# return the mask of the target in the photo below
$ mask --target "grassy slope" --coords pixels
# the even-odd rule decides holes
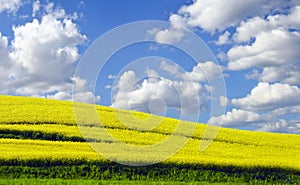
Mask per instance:
[[[112,164],[91,149],[82,136],[74,118],[74,110],[71,102],[22,97],[0,96],[0,139],[0,162],[2,166],[0,175],[10,170],[14,173],[19,170],[17,166],[22,167],[24,173],[33,173],[44,170],[40,166],[47,166],[55,170],[57,165],[77,166],[87,164],[108,164]],[[198,150],[206,126],[202,124],[191,123],[187,122],[186,125],[197,126],[193,136],[182,150],[158,166],[152,166],[153,169],[158,168],[168,175],[172,168],[174,173],[193,174],[191,178],[200,175],[208,175],[208,179],[216,171],[220,171],[219,175],[232,174],[245,180],[255,176],[261,178],[270,175],[269,179],[279,173],[285,178],[293,178],[298,176],[300,169],[300,135],[266,133],[225,129],[220,129],[217,138],[204,153]],[[80,124],[81,131],[88,134],[85,139],[95,140],[106,145],[113,145],[117,147],[119,143],[111,143],[109,138],[100,138],[96,135],[106,130],[120,141],[136,146],[157,144],[170,136],[178,124],[178,120],[153,116],[149,119],[150,115],[141,113],[117,110],[108,107],[96,106],[97,110],[105,127],[89,127],[93,120],[89,120],[89,117],[85,118],[86,122]],[[146,132],[142,132],[138,129],[129,129],[118,120],[120,118],[124,121],[142,123],[151,125],[152,121],[161,121],[158,127]],[[140,173],[150,168],[133,168],[129,174]],[[125,168],[115,164],[113,171]],[[127,156],[123,153],[116,154],[115,158]],[[249,177],[243,176],[244,171],[253,175]],[[183,138],[186,133],[183,131],[177,135]],[[132,112],[138,120],[130,117]],[[24,172],[24,166],[31,168]],[[100,172],[105,174],[105,169],[101,168]],[[43,176],[48,176],[46,170]],[[110,168],[108,173],[113,172]],[[208,173],[203,173],[204,169]],[[104,178],[109,179],[109,175]],[[86,105],[78,104],[84,107]]]

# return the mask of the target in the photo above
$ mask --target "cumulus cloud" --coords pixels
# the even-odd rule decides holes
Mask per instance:
[[[87,89],[87,81],[84,79],[79,78],[81,77],[74,77],[70,80],[72,80],[73,84],[67,84],[59,89],[59,91],[57,91],[53,94],[48,94],[43,97],[48,98],[62,100],[71,100],[77,102],[93,103],[97,103],[100,102],[100,96],[95,96],[92,92]]]
[[[236,126],[243,126],[259,122],[260,122],[266,119],[263,118],[257,113],[250,111],[238,109],[234,109],[230,112],[227,112],[226,114],[216,117],[212,117],[208,122],[209,124],[221,126],[231,126],[229,127]]]
[[[238,99],[232,99],[232,104],[243,109],[250,110],[271,110],[282,107],[299,105],[300,103],[300,89],[296,86],[291,86],[287,84],[283,84],[279,83],[271,84],[263,82],[260,82],[256,87],[252,89],[251,93],[246,96],[246,97]]]
[[[283,14],[270,15],[265,18],[261,17],[255,17],[242,22],[236,29],[237,30],[233,37],[233,39],[237,44],[227,52],[227,57],[229,62],[227,67],[231,70],[240,70],[256,68],[261,70],[254,70],[252,74],[246,76],[249,78],[265,82],[280,82],[295,85],[299,84],[300,75],[298,71],[300,70],[299,61],[300,55],[298,51],[300,48],[300,6],[295,6],[290,8],[287,14],[281,13]]]
[[[1,64],[0,68],[1,66],[3,67],[4,65],[8,65],[6,64],[8,61],[8,38],[2,35],[1,31],[0,33],[0,57],[2,66]]]
[[[45,11],[43,15],[40,19],[35,19],[22,25],[13,26],[13,39],[9,45],[7,38],[0,34],[0,41],[1,65],[0,70],[1,74],[0,85],[0,93],[5,94],[11,94],[26,95],[42,97],[47,97],[57,99],[65,99],[72,100],[72,87],[74,82],[75,86],[81,85],[88,86],[84,79],[79,80],[73,77],[77,61],[80,56],[78,52],[78,46],[84,44],[87,38],[86,36],[80,33],[78,27],[74,21],[77,16],[69,15],[61,8],[55,8],[53,2],[45,5]],[[100,97],[94,96],[92,92],[85,88],[85,90],[75,91],[74,96],[81,97],[80,100],[90,102],[92,98],[100,101]]]
[[[242,45],[234,47],[228,51],[228,60],[229,58],[228,68],[231,70],[240,70],[247,69],[255,67],[264,67],[284,65],[294,63],[299,61],[300,54],[296,48],[300,48],[300,32],[290,32],[279,29],[269,32],[262,32],[257,36],[255,41],[253,44],[244,46]]]
[[[227,1],[219,0],[196,0],[193,4],[186,6],[180,7],[179,13],[183,15],[187,15],[187,24],[194,27],[199,27],[207,31],[212,32],[216,30],[223,30],[228,27],[236,25],[242,19],[246,17],[254,14],[260,12],[260,6],[265,2],[260,0],[248,1],[239,1],[239,2],[232,0],[225,0]],[[234,4],[234,6],[227,6],[230,4]]]
[[[151,32],[155,34],[155,38],[157,42],[162,43],[168,43],[170,44],[178,42],[183,38],[184,34],[183,30],[179,25],[185,27],[189,27],[193,28],[197,27],[214,34],[216,30],[222,31],[229,27],[238,25],[244,18],[251,17],[258,14],[263,15],[268,12],[274,7],[281,7],[285,3],[272,3],[267,0],[238,1],[232,0],[195,0],[192,4],[183,6],[179,9],[177,14],[170,14],[169,20],[171,24],[170,28],[162,30],[152,30]],[[227,43],[229,32],[225,32],[223,36],[219,37],[218,44],[223,44]],[[234,6],[227,6],[230,4],[234,4]]]
[[[207,82],[210,80],[221,77],[223,74],[223,70],[221,65],[220,67],[217,63],[210,61],[200,62],[196,65],[193,67],[192,71],[182,71],[184,70],[180,68],[178,64],[172,64],[165,61],[161,61],[160,65],[160,69],[161,69],[178,78],[182,79],[186,81],[201,82]]]
[[[33,76],[37,79],[47,79],[48,81],[53,80],[55,83],[63,77],[70,76],[73,71],[69,71],[72,67],[71,65],[79,59],[78,49],[76,46],[83,43],[86,38],[86,36],[80,34],[75,24],[69,19],[58,20],[53,14],[43,16],[41,21],[35,19],[31,22],[17,27],[13,27],[14,39],[12,42],[12,51],[10,54],[12,60],[21,65]]]
[[[11,69],[12,65],[11,61],[9,57],[8,44],[8,38],[2,35],[1,31],[0,33],[0,85],[0,92],[6,92],[8,91],[7,88],[9,81],[10,77],[11,78],[9,69]]]
[[[189,77],[187,78],[189,79],[196,82],[205,82],[212,79],[221,77],[222,73],[222,70],[220,66],[214,62],[210,61],[205,61],[207,62],[199,63],[195,66],[193,68],[191,72],[187,72],[185,73],[185,77]]]
[[[138,83],[138,78],[136,76],[134,71],[127,71],[123,73],[120,78],[118,82],[116,87],[121,91],[122,91],[126,92],[131,90],[136,83]]]
[[[291,113],[296,114],[300,114],[300,105],[298,106],[290,107],[290,109]]]
[[[170,24],[171,25],[170,28],[164,29],[162,30],[154,28],[154,29],[148,31],[148,33],[152,36],[154,36],[155,41],[162,44],[172,44],[180,42],[184,35],[184,31],[183,28],[185,25],[185,23],[182,17],[176,14],[172,14],[169,18]]]
[[[230,101],[227,97],[223,96],[220,96],[219,100],[220,104],[222,107],[226,107],[230,102]]]
[[[255,130],[270,132],[276,132],[283,133],[281,132],[290,133],[300,133],[300,120],[293,120],[277,119],[268,113],[266,114],[259,114],[255,112],[239,109],[234,109],[231,111],[226,113],[226,114],[216,117],[212,117],[209,121],[210,124],[221,126],[230,127],[242,127],[246,128],[249,127],[257,129]]]
[[[157,32],[155,36],[155,40],[159,43],[164,44],[173,44],[179,42],[183,36],[183,32],[179,29],[171,28],[172,29],[168,29],[162,30]]]
[[[168,62],[163,60],[163,61],[160,62],[160,69],[161,69],[171,74],[172,75],[181,76],[180,72],[180,68],[178,64],[173,64],[173,65],[169,63]]]
[[[233,71],[247,70],[246,79],[254,79],[258,81],[258,85],[245,97],[230,100],[225,97],[220,97],[220,105],[224,106],[228,103],[235,108],[220,117],[211,118],[210,122],[215,124],[229,126],[249,126],[254,127],[259,130],[280,132],[291,132],[295,133],[299,132],[299,121],[295,120],[289,120],[288,114],[297,114],[300,97],[298,84],[300,84],[300,67],[299,63],[300,55],[300,4],[298,0],[286,1],[275,1],[265,0],[243,1],[238,2],[233,0],[195,0],[190,4],[181,7],[176,14],[173,14],[169,17],[177,18],[171,21],[171,25],[179,24],[191,28],[198,28],[212,34],[216,34],[217,39],[214,44],[220,46],[227,44],[229,48],[224,51],[220,51],[218,56],[220,59],[228,62],[226,70]],[[178,76],[187,76],[194,82],[202,82],[218,74],[216,69],[212,63],[205,63],[198,66],[194,66],[193,70],[182,75],[176,67],[165,67],[170,74]],[[177,42],[185,36],[183,35],[177,36],[183,31],[174,29],[172,26],[168,29],[155,32],[162,35],[170,41]],[[228,6],[228,4],[234,4],[234,6]],[[205,73],[203,69],[210,72]]]
[[[263,82],[279,82],[286,83],[292,85],[299,85],[300,83],[300,72],[299,74],[300,68],[300,64],[298,63],[294,63],[296,64],[291,64],[279,66],[274,66],[264,67],[261,72],[254,70],[249,74],[245,76],[249,79],[256,79]]]
[[[22,0],[1,0],[0,3],[0,13],[4,11],[6,11],[10,13],[14,13],[19,9],[22,4]]]
[[[127,71],[122,74],[117,83],[116,88],[117,92],[114,97],[114,102],[111,106],[126,109],[130,109],[147,112],[151,112],[150,107],[151,101],[158,99],[164,102],[167,107],[176,109],[181,110],[185,113],[197,113],[198,110],[202,111],[206,110],[207,106],[207,94],[206,89],[202,87],[199,83],[177,80],[171,80],[160,77],[161,78],[153,78],[149,77],[141,82],[138,81],[134,71]]]
[[[229,43],[230,38],[229,40],[229,38],[231,34],[229,33],[231,32],[226,31],[224,34],[220,35],[218,39],[215,43],[217,45],[223,45]]]
[[[33,93],[31,92],[27,92],[26,88],[34,92],[40,92],[45,93],[51,89],[51,87],[56,86],[61,83],[66,83],[74,73],[74,64],[79,58],[78,50],[77,46],[85,42],[86,36],[80,34],[75,22],[74,24],[71,19],[65,18],[61,20],[56,17],[56,12],[52,14],[48,14],[43,16],[40,21],[35,19],[31,22],[13,28],[14,36],[11,46],[12,50],[10,53],[11,60],[18,66],[22,66],[22,72],[20,72],[13,74],[15,78],[18,82],[23,82],[18,84],[17,89],[18,93],[23,94]],[[36,86],[37,82],[45,85]],[[48,85],[49,89],[43,89]]]
[[[265,32],[269,32],[275,29],[282,28],[280,29],[288,30],[289,28],[300,29],[300,20],[298,19],[300,15],[300,6],[296,6],[291,8],[290,12],[287,14],[283,14],[269,15],[265,18],[256,16],[256,17],[245,20],[247,21],[242,21],[238,27],[236,28],[236,32],[234,35],[234,40],[237,42],[248,42],[251,38],[255,37],[261,33],[262,31]]]
[[[216,30],[221,31],[225,30],[227,28],[238,25],[241,21],[249,17],[253,17],[258,15],[262,16],[272,11],[272,9],[282,9],[294,3],[291,2],[281,2],[277,1],[275,2],[267,0],[238,1],[232,0],[195,0],[192,4],[183,6],[178,10],[178,15],[182,17],[185,25],[192,27],[198,27],[202,29],[211,33],[214,33]],[[227,6],[229,5],[235,5],[233,6]]]
[[[293,120],[289,122],[283,119],[280,119],[273,123],[267,123],[261,126],[258,130],[262,131],[273,132],[281,132],[296,133],[300,133],[300,120]]]
[[[246,97],[233,99],[232,98],[231,103],[234,107],[241,108],[211,120],[212,122],[225,120],[230,127],[230,119],[234,124],[235,120],[234,113],[246,111],[257,114],[260,118],[258,122],[254,124],[247,121],[247,118],[239,120],[241,125],[254,127],[258,130],[276,132],[282,132],[299,133],[299,121],[290,119],[289,115],[295,114],[299,114],[300,96],[300,90],[298,86],[300,82],[300,76],[299,72],[300,68],[299,61],[300,56],[298,52],[300,48],[300,9],[299,2],[293,1],[292,6],[288,6],[286,10],[276,9],[277,13],[265,17],[259,15],[245,20],[240,23],[232,37],[232,41],[236,43],[228,52],[226,57],[228,60],[228,69],[236,71],[253,69],[251,73],[245,76],[249,79],[255,79],[260,81]],[[293,118],[296,116],[290,116]]]
[[[100,102],[100,96],[96,96],[91,92],[88,91],[88,92],[75,93],[72,97],[72,94],[69,92],[58,92],[52,95],[46,95],[45,98],[47,98],[59,100],[66,100],[78,102],[93,103],[91,104],[95,103]]]
[[[154,78],[158,78],[159,77],[159,73],[156,71],[150,68],[146,68],[145,74],[146,73],[148,77]]]
[[[297,86],[293,86],[286,84],[277,83],[271,84],[263,82],[259,82],[257,86],[253,88],[251,92],[245,97],[242,98],[229,100],[225,97],[220,97],[220,101],[221,105],[228,102],[235,107],[230,111],[223,115],[210,118],[209,123],[211,124],[228,127],[244,127],[253,128],[257,130],[264,131],[277,132],[300,133],[299,121],[291,119],[289,117],[293,118],[300,113],[300,90]]]
[[[161,107],[155,107],[156,104],[152,104],[151,108],[151,102],[158,100],[163,101],[165,106],[169,108],[174,108],[182,111],[185,113],[198,113],[206,111],[208,107],[208,102],[210,99],[210,94],[214,87],[207,85],[207,80],[211,80],[220,76],[221,71],[218,65],[211,61],[200,63],[193,67],[192,71],[183,71],[178,64],[173,64],[164,60],[160,61],[159,70],[166,72],[170,75],[171,79],[165,77],[161,77],[158,71],[148,68],[144,69],[147,76],[139,80],[134,71],[125,71],[117,80],[117,82],[113,89],[115,93],[112,105],[114,107],[126,109],[131,109],[140,111],[153,113],[153,111],[157,113]]]

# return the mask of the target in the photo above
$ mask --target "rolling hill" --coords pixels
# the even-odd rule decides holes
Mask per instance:
[[[0,178],[48,178],[77,179],[122,180],[136,180],[151,181],[155,180],[180,181],[237,182],[256,183],[254,182],[300,184],[300,135],[292,134],[279,134],[220,128],[217,136],[209,147],[204,151],[199,150],[200,143],[208,139],[203,137],[206,125],[192,122],[183,122],[187,129],[175,130],[181,124],[180,120],[150,115],[145,113],[121,110],[103,106],[95,106],[86,104],[37,98],[9,96],[0,95]],[[154,160],[169,153],[170,148],[162,148],[159,153],[149,154],[142,156],[134,150],[162,143],[174,134],[178,142],[186,140],[186,145],[169,158],[159,163],[143,166]],[[73,114],[78,110],[87,110],[92,109],[96,111],[101,119],[101,124],[97,123],[88,112],[81,111],[80,119]],[[114,151],[113,149],[122,147],[124,143],[129,147],[124,151]],[[134,164],[134,166],[123,165],[107,159],[108,154],[110,159],[115,159],[125,164]],[[195,128],[190,137],[188,128]],[[100,155],[95,150],[104,150]],[[107,151],[100,147],[111,148]],[[158,124],[151,128],[153,122]]]

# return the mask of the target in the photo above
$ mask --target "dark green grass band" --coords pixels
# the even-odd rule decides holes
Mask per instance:
[[[274,168],[246,168],[214,166],[189,165],[167,164],[157,164],[149,166],[134,167],[126,166],[110,162],[87,162],[83,160],[79,160],[67,162],[59,161],[41,161],[37,160],[29,161],[0,161],[0,179],[28,178],[49,179],[53,178],[68,179],[85,179],[127,181],[168,181],[191,182],[238,182],[242,183],[245,182],[249,183],[260,182],[271,184],[300,184],[300,171],[287,170]]]
[[[41,140],[60,141],[67,141],[80,142],[84,142],[87,141],[83,138],[78,136],[67,136],[63,134],[57,133],[51,133],[39,131],[29,131],[31,130],[25,131],[16,130],[6,129],[1,129],[0,132],[0,138],[20,139],[26,139]]]
[[[212,184],[208,182],[194,182],[162,181],[127,181],[129,180],[121,181],[100,180],[82,179],[0,179],[0,185],[31,185],[141,185],[193,185],[246,185],[249,183],[223,183],[225,182],[219,183],[214,183]]]

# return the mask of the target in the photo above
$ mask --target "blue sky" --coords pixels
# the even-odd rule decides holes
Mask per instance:
[[[281,1],[259,0],[237,2],[233,0],[204,0],[200,1],[164,0],[141,1],[137,0],[104,0],[98,1],[68,0],[56,1],[2,0],[0,6],[0,94],[31,96],[67,100],[75,100],[127,109],[131,109],[227,127],[275,132],[300,133],[300,63],[300,0]],[[142,28],[146,20],[167,21],[163,23],[151,24],[145,33],[145,41],[151,37],[150,41],[135,43],[113,52],[109,60],[100,62],[105,63],[101,71],[88,61],[88,51],[93,43],[99,42],[98,38],[106,34],[111,37],[105,42],[100,40],[104,46],[91,56],[96,58],[123,39],[133,40]],[[99,72],[95,83],[88,75],[75,74],[76,69]],[[144,21],[136,27],[127,24],[137,21]],[[124,28],[132,31],[128,33],[117,32]],[[193,51],[197,61],[187,51]],[[203,43],[193,37],[193,32]],[[119,34],[113,35],[112,28]]]

